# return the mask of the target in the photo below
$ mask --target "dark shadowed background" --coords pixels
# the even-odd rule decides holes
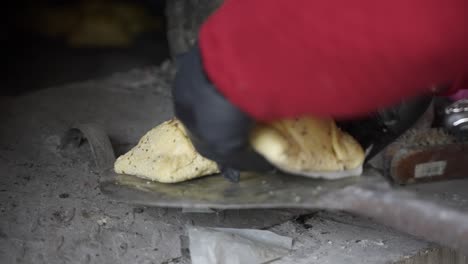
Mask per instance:
[[[5,76],[0,95],[7,96],[18,95],[43,88],[104,77],[116,72],[123,72],[136,68],[152,65],[157,65],[169,57],[165,31],[166,24],[164,16],[165,0],[159,0],[43,0],[39,1],[27,0],[7,2],[3,11],[7,19],[3,26],[3,32],[1,39],[4,44],[3,52],[6,64]]]

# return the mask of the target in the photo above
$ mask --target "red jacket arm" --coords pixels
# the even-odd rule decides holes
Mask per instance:
[[[332,116],[336,118],[352,118],[398,102],[403,99],[427,92],[435,84],[451,82],[468,71],[468,0],[400,0],[386,1],[364,0],[329,0],[325,1],[305,0],[226,0],[224,4],[201,28],[199,41],[204,67],[211,81],[230,101],[257,119],[266,120],[310,114],[317,116]]]

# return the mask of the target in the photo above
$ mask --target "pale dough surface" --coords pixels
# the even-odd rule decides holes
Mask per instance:
[[[318,119],[307,117],[296,119],[288,119],[266,124],[258,124],[251,134],[250,140],[253,148],[270,162],[278,168],[286,172],[317,178],[335,179],[350,176],[356,176],[362,174],[362,167],[365,157],[364,149],[352,137],[338,128],[333,119]],[[188,136],[182,123],[176,119],[171,119],[154,128],[144,135],[136,146],[127,153],[117,159],[115,163],[115,172],[125,174],[132,175],[156,181],[168,183],[175,183],[208,175],[218,173],[219,169],[216,163],[203,157],[197,153]]]
[[[320,119],[308,117],[282,120],[262,125],[257,125],[251,136],[251,143],[256,151],[262,155],[270,162],[280,169],[290,173],[303,175],[312,177],[332,179],[362,174],[362,167],[365,157],[365,152],[357,141],[348,134],[340,130],[333,119]]]
[[[207,175],[214,174],[219,172],[218,167],[216,163],[201,156],[195,149],[187,135],[184,127],[181,122],[174,118],[159,125],[148,132],[142,137],[137,145],[128,152],[117,159],[114,166],[115,172],[123,174],[133,175],[155,181],[167,183],[174,183],[188,180]]]

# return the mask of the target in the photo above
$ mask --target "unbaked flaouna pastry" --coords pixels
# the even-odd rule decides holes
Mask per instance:
[[[196,150],[188,137],[185,129],[181,122],[174,118],[159,125],[148,132],[143,136],[135,147],[128,152],[117,159],[114,165],[114,169],[116,173],[131,175],[155,181],[167,183],[175,183],[212,174],[218,173],[219,169],[216,163],[201,156]]]
[[[330,118],[320,119],[308,117],[293,119],[286,119],[262,125],[257,125],[252,134],[250,140],[253,148],[270,162],[280,169],[286,172],[317,178],[334,179],[350,176],[359,176],[362,172],[362,167],[365,157],[365,153],[361,146],[353,137],[339,129],[334,120]]]
[[[253,148],[279,169],[289,173],[302,175],[315,178],[335,179],[350,176],[359,176],[362,172],[362,165],[365,158],[365,154],[361,146],[348,134],[340,130],[336,125],[333,119],[319,119],[307,117],[295,119],[288,119],[266,124],[257,124],[250,137],[250,141]],[[182,123],[176,119],[171,119],[152,129],[141,139],[137,146],[124,155],[118,158],[115,164],[115,172],[126,174],[161,182],[174,183],[218,173],[219,169],[216,163],[203,157],[197,153],[188,136]]]

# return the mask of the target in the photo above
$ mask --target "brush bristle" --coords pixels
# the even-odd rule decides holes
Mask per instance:
[[[440,128],[432,128],[430,129],[413,129],[408,131],[399,138],[396,143],[400,145],[407,146],[434,146],[439,145],[456,143],[458,140],[453,136],[447,133],[444,129]]]

